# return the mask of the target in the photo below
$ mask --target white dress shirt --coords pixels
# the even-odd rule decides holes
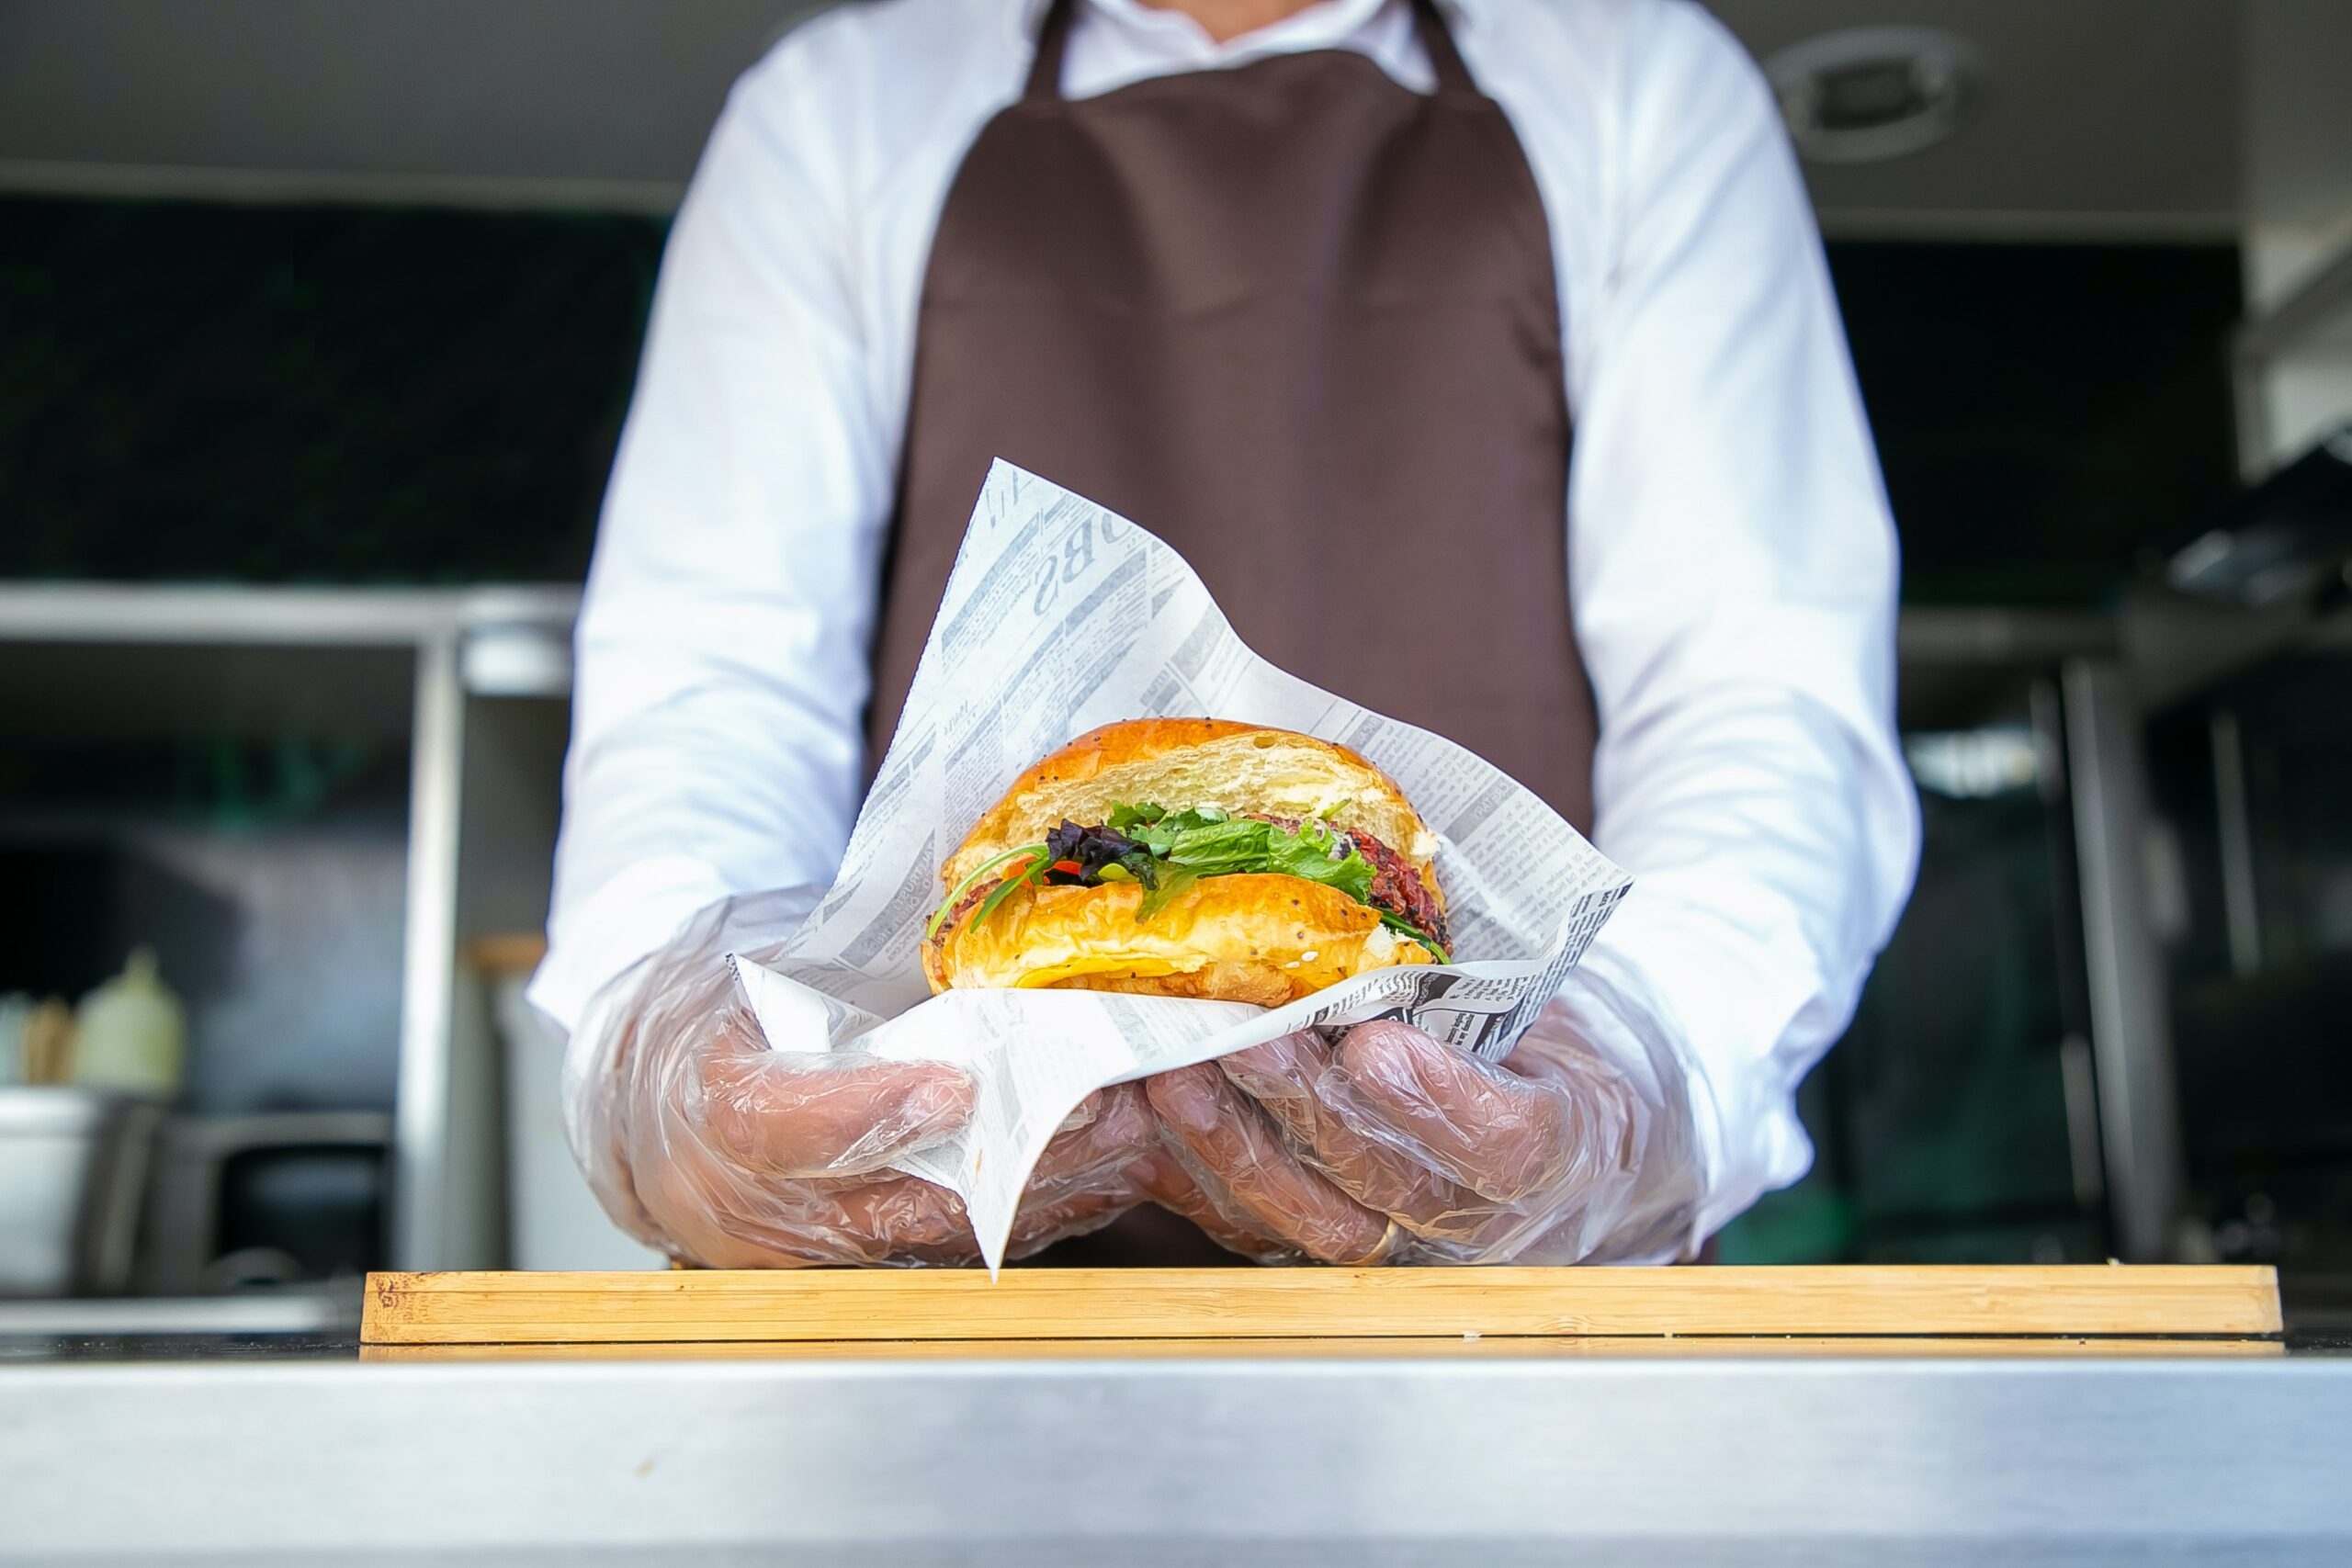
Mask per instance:
[[[1917,847],[1917,807],[1892,729],[1895,540],[1807,200],[1770,94],[1739,46],[1705,13],[1679,0],[1456,0],[1446,12],[1472,74],[1507,112],[1525,148],[1551,220],[1575,434],[1566,513],[1572,607],[1599,713],[1595,839],[1636,881],[1561,999],[1560,1016],[1657,1095],[1687,1098],[1689,1191],[1672,1235],[1635,1251],[1681,1249],[1809,1164],[1792,1091],[1844,1025],[1906,893]],[[933,227],[966,148],[1022,87],[1042,0],[881,0],[829,12],[795,30],[737,83],[670,237],[634,403],[619,446],[578,633],[575,714],[548,954],[530,994],[559,1026],[573,1028],[593,995],[700,908],[735,892],[830,881],[859,805],[868,650],[911,376],[918,300]],[[1403,0],[1329,0],[1221,46],[1187,17],[1127,0],[1085,0],[1070,38],[1063,89],[1076,98],[1159,74],[1227,67],[1278,51],[1355,48],[1417,91],[1431,80]]]

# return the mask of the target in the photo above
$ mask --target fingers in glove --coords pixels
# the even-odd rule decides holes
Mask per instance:
[[[1194,1224],[1214,1242],[1227,1250],[1262,1264],[1300,1261],[1303,1254],[1248,1224],[1245,1216],[1223,1213],[1172,1152],[1163,1148],[1151,1151],[1128,1167],[1128,1173],[1153,1202]]]
[[[1331,1051],[1313,1031],[1303,1031],[1227,1055],[1217,1064],[1231,1083],[1250,1098],[1317,1168],[1357,1201],[1396,1218],[1419,1235],[1439,1232],[1465,1209],[1486,1207],[1476,1194],[1465,1192],[1435,1170],[1391,1145],[1364,1134],[1324,1104],[1317,1092],[1332,1070]]]
[[[686,1205],[709,1216],[698,1228],[690,1215],[680,1227],[694,1237],[697,1259],[721,1267],[769,1267],[830,1263],[967,1263],[978,1256],[966,1212],[955,1194],[912,1177],[863,1178],[821,1177],[773,1183],[723,1170],[711,1173]],[[1123,1087],[1098,1095],[1080,1124],[1057,1134],[1043,1193],[1034,1180],[1013,1230],[1009,1255],[1024,1256],[1056,1240],[1098,1227],[1145,1199],[1139,1184],[1126,1178],[1125,1168],[1157,1130],[1138,1090]]]
[[[839,1200],[842,1213],[842,1234],[857,1239],[868,1251],[889,1262],[944,1264],[969,1262],[978,1256],[978,1247],[962,1199],[949,1190],[911,1176],[898,1176],[876,1182]]]
[[[1227,1199],[1253,1225],[1319,1260],[1359,1263],[1378,1254],[1387,1235],[1387,1219],[1357,1202],[1291,1153],[1273,1128],[1211,1063],[1156,1075],[1146,1081],[1147,1097],[1194,1176],[1208,1190]]]
[[[1132,1168],[1140,1154],[1156,1149],[1158,1127],[1137,1085],[1118,1085],[1089,1096],[1090,1115],[1075,1128],[1068,1121],[1047,1146],[1026,1183],[1007,1248],[1008,1258],[1024,1258],[1058,1240],[1099,1229],[1148,1197]]]
[[[961,1199],[951,1191],[910,1176],[896,1175],[851,1185],[783,1184],[718,1213],[718,1228],[731,1238],[821,1262],[958,1264],[973,1260],[978,1250]]]
[[[1219,1059],[1227,1078],[1255,1100],[1316,1168],[1355,1200],[1391,1217],[1414,1235],[1435,1245],[1438,1256],[1476,1261],[1492,1255],[1498,1240],[1512,1237],[1528,1226],[1526,1215],[1452,1180],[1416,1155],[1360,1129],[1346,1111],[1346,1085],[1333,1066],[1331,1050],[1309,1030]]]
[[[1138,1084],[1121,1084],[1095,1092],[1080,1107],[1091,1114],[1075,1127],[1069,1119],[1046,1147],[1029,1179],[1026,1193],[1049,1202],[1075,1186],[1100,1186],[1120,1179],[1120,1173],[1140,1155],[1157,1146],[1158,1126]]]
[[[1346,1088],[1339,1105],[1360,1130],[1420,1155],[1445,1176],[1496,1203],[1512,1204],[1559,1182],[1570,1154],[1571,1111],[1563,1094],[1446,1046],[1405,1023],[1379,1021],[1360,1025],[1346,1035],[1335,1057]]]
[[[781,1182],[754,1178],[700,1151],[676,1151],[677,1158],[638,1162],[640,1171],[653,1171],[653,1182],[639,1187],[677,1255],[714,1268],[760,1268],[918,1261],[947,1263],[967,1261],[975,1249],[961,1201],[952,1193],[911,1177],[895,1176],[866,1182]]]
[[[1024,1196],[1006,1247],[1007,1258],[1024,1258],[1060,1240],[1099,1230],[1146,1200],[1140,1184],[1123,1168],[1102,1172],[1092,1183],[1062,1186],[1051,1198],[1042,1198],[1034,1190]]]
[[[948,1137],[968,1119],[976,1090],[971,1078],[960,1069],[939,1062],[890,1062],[857,1054],[796,1054],[720,1047],[702,1058],[695,1117],[716,1150],[746,1170],[776,1178],[859,1174],[884,1169],[910,1153]]]

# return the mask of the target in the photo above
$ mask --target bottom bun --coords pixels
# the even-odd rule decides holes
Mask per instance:
[[[1428,949],[1382,924],[1378,911],[1319,883],[1275,874],[1241,874],[1207,878],[1173,898],[1146,921],[1136,919],[1144,891],[1134,884],[1024,887],[1012,893],[976,929],[966,920],[923,948],[925,970],[934,991],[956,987],[1067,987],[1281,1005],[1368,970],[1434,962]]]

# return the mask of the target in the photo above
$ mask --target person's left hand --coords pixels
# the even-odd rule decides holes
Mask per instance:
[[[1154,1186],[1157,1200],[1180,1213],[1211,1209],[1217,1224],[1193,1213],[1227,1247],[1265,1259],[1301,1257],[1331,1263],[1425,1262],[1577,1261],[1599,1243],[1587,1223],[1598,1207],[1613,1210],[1633,1180],[1637,1104],[1630,1085],[1580,1043],[1557,1032],[1532,1031],[1502,1066],[1483,1062],[1397,1021],[1374,1021],[1352,1029],[1334,1049],[1314,1032],[1300,1032],[1213,1062],[1152,1077],[1144,1087],[1177,1167]]]

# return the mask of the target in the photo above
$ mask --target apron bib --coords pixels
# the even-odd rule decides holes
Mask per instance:
[[[1589,831],[1596,713],[1573,630],[1567,589],[1566,499],[1570,432],[1550,229],[1531,169],[1503,111],[1477,90],[1430,0],[1411,0],[1437,88],[1419,95],[1353,51],[1317,51],[1140,82],[1077,102],[1059,96],[1074,0],[1054,0],[1023,96],[987,123],[967,154],[942,209],[922,294],[905,449],[874,653],[869,759],[888,745],[989,461],[1000,456],[1135,520],[1183,554],[1246,642],[1278,666],[1367,707],[1448,736],[1503,769]],[[1230,1258],[1174,1216],[1140,1209],[1114,1229],[1189,1235],[1188,1261]]]

